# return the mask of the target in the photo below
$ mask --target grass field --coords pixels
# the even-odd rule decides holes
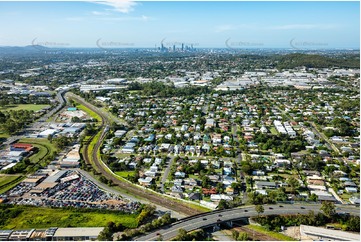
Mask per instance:
[[[0,227],[2,229],[19,229],[38,228],[61,227],[99,227],[106,226],[108,222],[112,221],[116,223],[121,223],[125,226],[131,228],[137,227],[136,214],[128,214],[124,215],[116,212],[107,212],[105,213],[97,211],[87,211],[83,212],[80,210],[74,211],[63,209],[58,209],[39,207],[30,207],[23,210],[18,216],[7,221],[6,225]]]
[[[4,193],[14,187],[23,180],[24,176],[19,176],[13,175],[15,176],[3,175],[5,176],[0,176],[0,194]]]
[[[36,163],[37,163],[46,159],[46,157],[56,151],[56,149],[54,145],[50,143],[50,141],[46,139],[39,139],[25,138],[20,140],[19,139],[19,143],[28,143],[32,144],[39,149],[37,153],[29,157],[30,161],[35,164]]]
[[[33,144],[34,147],[38,148],[38,152],[33,155],[28,159],[30,159],[33,164],[34,162],[34,164],[38,162],[42,159],[48,154],[48,150],[46,146],[41,145],[37,144]]]
[[[266,235],[274,238],[275,239],[283,241],[294,241],[296,240],[288,236],[284,235],[280,233],[275,232],[266,230],[266,229],[261,226],[255,225],[248,225],[244,226],[246,227],[253,230]]]
[[[101,117],[96,113],[91,110],[83,105],[79,105],[79,103],[76,107],[81,110],[82,110],[92,117],[92,118],[98,120],[96,121],[101,122]]]
[[[0,107],[0,111],[18,110],[22,110],[37,111],[41,110],[46,107],[49,107],[49,105],[43,104],[20,104],[18,105],[8,105],[4,107]]]
[[[129,176],[127,175],[132,176],[136,173],[133,171],[119,171],[114,173],[124,178],[126,178]]]

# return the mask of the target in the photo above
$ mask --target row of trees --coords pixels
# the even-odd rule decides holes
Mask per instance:
[[[281,226],[297,226],[302,225],[322,226],[328,223],[337,223],[341,224],[343,229],[348,231],[352,231],[359,232],[360,228],[360,217],[346,214],[340,214],[336,213],[336,208],[334,203],[330,202],[322,202],[321,209],[322,213],[315,214],[311,209],[308,214],[288,215],[281,215],[261,216],[254,218],[256,221],[269,230],[277,231],[281,231]],[[264,207],[261,205],[256,205],[255,209],[259,215],[264,212]]]
[[[0,111],[0,129],[4,132],[11,135],[21,130],[25,127],[26,124],[30,123],[34,120],[35,116],[33,111],[25,110],[11,110],[9,111]]]
[[[147,223],[142,225],[139,227],[135,229],[128,229],[124,231],[124,232],[118,240],[132,240],[132,238],[153,230],[169,224],[173,222],[169,213],[166,213],[166,214],[159,218],[156,218],[151,221]]]

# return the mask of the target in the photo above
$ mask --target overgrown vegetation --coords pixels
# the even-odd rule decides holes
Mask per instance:
[[[201,241],[205,239],[206,235],[205,231],[201,229],[187,233],[187,231],[183,229],[179,229],[178,234],[175,238],[172,239],[172,241]]]
[[[358,232],[360,229],[360,216],[354,216],[345,214],[341,215],[339,214],[335,214],[331,217],[327,217],[324,213],[319,213],[315,214],[312,210],[308,214],[302,215],[279,215],[263,216],[252,218],[259,223],[267,229],[271,231],[275,231],[277,232],[281,231],[281,226],[298,226],[302,224],[304,225],[319,226],[324,226],[329,223],[337,223],[341,225],[343,230],[349,231],[353,231]]]
[[[128,228],[134,228],[138,226],[136,219],[138,213],[132,214],[128,214],[118,211],[104,210],[88,209],[66,208],[51,208],[27,206],[5,205],[0,203],[0,229],[20,229],[37,228],[60,227],[93,227],[106,226],[108,222],[112,221],[115,223],[119,223]]]

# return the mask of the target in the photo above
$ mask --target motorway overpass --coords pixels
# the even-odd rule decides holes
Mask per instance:
[[[257,216],[258,214],[255,210],[255,206],[248,206],[239,208],[215,211],[197,215],[182,219],[170,225],[152,232],[146,235],[136,238],[137,241],[154,241],[161,235],[163,240],[169,240],[173,238],[178,234],[178,230],[182,228],[189,232],[198,229],[219,225],[220,223],[236,221],[246,218]],[[310,210],[316,213],[320,212],[321,204],[315,204],[311,205],[307,204],[273,204],[271,205],[264,205],[264,213],[261,215],[277,215],[308,214]],[[360,211],[358,207],[341,205],[336,205],[337,212],[343,212],[359,216]]]

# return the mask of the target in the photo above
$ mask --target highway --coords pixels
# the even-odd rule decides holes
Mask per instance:
[[[255,211],[255,206],[248,206],[239,208],[215,211],[194,216],[182,219],[170,225],[170,226],[159,229],[148,234],[137,238],[134,240],[141,241],[154,241],[161,235],[163,240],[169,240],[173,238],[178,234],[178,230],[182,228],[189,232],[201,228],[203,228],[229,221],[235,221],[243,218],[254,217],[259,214]],[[264,215],[308,214],[309,211],[313,211],[316,213],[320,212],[321,204],[316,204],[312,205],[306,204],[273,204],[271,205],[264,205]],[[344,212],[359,216],[360,211],[358,207],[348,206],[336,205],[337,212]]]

